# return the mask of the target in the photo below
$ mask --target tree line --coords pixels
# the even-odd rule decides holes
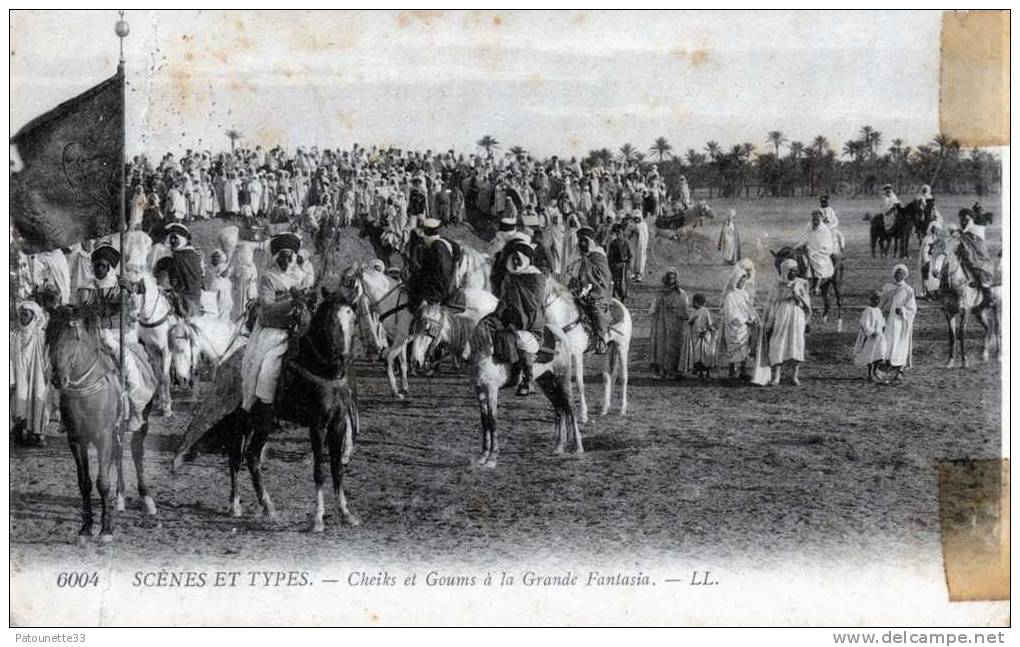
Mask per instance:
[[[892,139],[885,148],[882,133],[867,125],[861,128],[858,137],[845,143],[840,153],[834,150],[826,137],[819,135],[809,142],[791,140],[779,130],[769,131],[761,148],[750,142],[731,145],[727,150],[715,140],[706,142],[702,149],[690,148],[681,153],[664,137],[657,138],[645,153],[627,142],[614,152],[606,148],[590,151],[584,161],[588,164],[606,164],[613,160],[649,166],[654,162],[670,188],[676,187],[681,175],[685,176],[692,190],[713,197],[813,196],[823,194],[850,196],[877,194],[883,184],[892,184],[897,194],[907,194],[928,183],[936,193],[949,194],[972,193],[979,195],[999,192],[1001,184],[1001,165],[998,155],[978,148],[964,150],[959,142],[941,133],[922,145],[909,146],[901,138]]]

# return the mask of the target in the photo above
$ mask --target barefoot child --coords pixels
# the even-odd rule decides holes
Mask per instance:
[[[690,321],[692,345],[691,362],[699,379],[710,380],[710,372],[714,357],[714,328],[711,315],[705,304],[705,297],[701,294],[696,294],[693,298],[692,304],[694,308]]]
[[[869,382],[875,381],[876,375],[876,370],[885,357],[886,351],[886,341],[884,335],[884,318],[879,306],[881,295],[877,290],[870,294],[870,306],[864,309],[859,322],[858,333],[854,348],[854,363],[858,366],[867,365],[867,378]]]

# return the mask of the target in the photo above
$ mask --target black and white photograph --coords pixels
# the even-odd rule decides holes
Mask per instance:
[[[1010,622],[1008,379],[1009,369],[1009,10],[786,10],[782,11],[101,9],[9,11],[9,628],[495,626],[844,627],[820,636],[825,642],[939,642],[940,632],[884,634],[868,627],[952,628],[970,643],[1001,642]]]

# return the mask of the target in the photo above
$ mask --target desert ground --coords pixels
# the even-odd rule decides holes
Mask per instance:
[[[350,503],[362,525],[341,527],[328,501],[325,534],[307,532],[314,498],[307,431],[287,425],[271,439],[265,476],[279,514],[277,521],[260,518],[249,479],[244,474],[241,519],[227,515],[229,480],[224,456],[203,455],[172,477],[168,464],[195,404],[180,400],[171,419],[152,418],[145,465],[160,510],[154,521],[138,508],[132,469],[127,469],[128,511],[117,515],[114,544],[75,546],[81,508],[73,461],[57,425],[50,429],[46,448],[10,448],[10,539],[12,564],[142,564],[154,568],[189,560],[221,564],[268,561],[280,566],[307,562],[438,563],[446,561],[619,560],[632,564],[661,557],[745,561],[763,565],[801,559],[863,560],[891,564],[928,564],[939,558],[938,471],[939,461],[999,457],[1001,441],[1001,379],[999,362],[979,362],[979,326],[971,325],[971,367],[946,370],[947,329],[938,304],[922,301],[916,323],[913,367],[901,385],[870,385],[850,359],[856,324],[867,294],[889,280],[896,259],[871,259],[863,213],[876,210],[877,199],[834,199],[847,243],[843,332],[837,332],[835,319],[812,321],[802,387],[654,380],[648,366],[648,307],[667,265],[679,265],[683,287],[691,294],[701,291],[715,307],[729,270],[714,253],[720,225],[729,208],[736,210],[744,251],[758,266],[760,308],[775,275],[770,256],[758,257],[756,239],[768,250],[801,239],[815,199],[713,200],[716,219],[681,242],[652,238],[649,274],[628,299],[636,327],[630,361],[630,414],[597,416],[602,399],[598,358],[589,362],[586,388],[593,415],[583,429],[586,453],[555,457],[551,408],[539,392],[524,400],[505,390],[500,403],[501,457],[495,470],[472,465],[480,449],[479,413],[465,370],[444,369],[437,377],[411,377],[411,398],[401,402],[390,395],[382,365],[364,358],[356,363],[362,425],[347,484]],[[996,195],[981,200],[997,216],[988,239],[994,254],[1001,246],[1001,205]],[[940,197],[940,209],[950,222],[975,196]],[[912,241],[911,281],[916,281],[916,239]],[[196,225],[200,246],[213,225]],[[350,244],[364,254],[363,240]]]

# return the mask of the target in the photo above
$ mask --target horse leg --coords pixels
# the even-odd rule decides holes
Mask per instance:
[[[114,507],[117,512],[121,512],[125,511],[125,487],[123,469],[123,436],[118,428],[113,435],[113,442],[111,452],[111,458],[116,468],[116,474],[115,505]]]
[[[585,352],[581,350],[572,353],[571,361],[574,363],[573,369],[578,390],[579,406],[579,417],[581,423],[588,423],[588,407],[585,390],[583,357]]]
[[[962,368],[969,368],[969,362],[966,355],[965,346],[966,330],[969,314],[969,308],[961,308],[960,319],[960,324],[958,334],[958,339],[960,354]]]
[[[482,452],[477,461],[479,465],[484,465],[491,451],[491,436],[489,431],[490,407],[490,403],[488,397],[488,391],[486,385],[480,384],[476,381],[474,386],[477,399],[479,403],[480,418],[482,437]]]
[[[990,306],[987,306],[982,309],[978,317],[978,319],[984,328],[985,333],[981,357],[983,362],[988,362],[990,355],[990,349],[992,342],[993,331],[990,322],[989,311],[990,313]]]
[[[168,347],[165,346],[160,352],[161,385],[160,383],[161,401],[161,412],[164,417],[170,417],[173,415],[172,406],[171,383],[171,374],[172,358]]]
[[[552,405],[556,414],[556,421],[557,443],[554,449],[555,455],[564,453],[568,433],[573,432],[575,453],[583,453],[583,444],[578,424],[575,416],[568,386],[564,379],[550,371],[544,374],[536,381],[540,386]]]
[[[118,451],[119,441],[114,430],[101,439],[97,445],[97,472],[96,485],[100,498],[101,510],[100,533],[100,543],[109,543],[113,540],[112,517],[113,507],[111,499],[111,485],[110,480],[112,467]]]
[[[949,354],[946,366],[947,369],[951,369],[955,367],[956,353],[956,333],[957,335],[955,314],[947,310],[943,313],[945,314],[949,332],[949,338],[948,342],[949,346]]]
[[[273,426],[273,417],[272,405],[257,401],[251,412],[253,419],[253,431],[250,444],[247,448],[246,461],[258,502],[262,506],[264,515],[272,520],[276,517],[275,508],[264,485],[261,472],[262,466],[262,454]]]
[[[397,357],[398,347],[390,350],[385,357],[385,361],[387,376],[392,394],[398,398],[403,399],[403,396],[400,392],[397,385],[394,365],[397,361]]]
[[[489,449],[487,458],[484,465],[489,468],[494,468],[497,463],[499,451],[498,436],[498,396],[500,384],[497,382],[490,382],[487,386],[488,412]]]
[[[150,401],[143,414],[143,425],[137,430],[133,432],[130,444],[133,462],[135,467],[137,486],[146,514],[151,515],[157,515],[157,507],[152,497],[150,496],[144,474],[144,443],[147,436],[149,425],[148,415],[152,404]]]
[[[837,274],[832,278],[831,285],[833,291],[836,304],[837,318],[837,332],[842,332],[843,328],[841,297],[839,284],[842,277],[842,271],[837,268]]]
[[[628,408],[628,392],[629,370],[628,364],[629,354],[629,339],[617,344],[616,352],[617,354],[617,363],[620,373],[620,387],[621,391],[620,416],[626,416]],[[578,439],[580,438],[580,432],[576,427],[576,421],[574,421],[575,429]]]
[[[604,387],[604,398],[602,407],[600,412],[600,416],[604,416],[608,414],[611,406],[611,398],[612,388],[619,372],[617,364],[615,360],[616,344],[612,343],[604,359],[602,375]]]
[[[232,517],[239,518],[242,514],[240,504],[239,485],[238,481],[247,442],[250,437],[250,430],[246,427],[249,425],[247,413],[241,412],[234,415],[243,416],[243,425],[235,429],[230,439],[228,451],[228,460],[231,484],[230,505],[230,513]]]
[[[80,438],[69,433],[69,445],[75,463],[80,493],[82,500],[82,513],[83,523],[78,534],[78,544],[83,545],[92,536],[93,519],[91,495],[92,491],[92,483],[89,471],[89,466],[87,446]]]
[[[346,444],[350,439],[345,440],[340,434],[339,423],[335,419],[328,428],[327,438],[329,445],[331,471],[334,495],[340,516],[343,522],[355,527],[360,523],[356,516],[351,512],[346,496],[344,486],[345,476],[345,465],[343,457],[349,454],[351,450]],[[351,434],[352,423],[350,416],[346,415],[347,434]]]
[[[325,529],[323,519],[324,513],[324,486],[325,480],[323,459],[324,443],[324,431],[322,422],[318,418],[309,425],[309,434],[313,456],[313,477],[316,493],[316,499],[311,528],[311,532],[321,532]]]
[[[832,281],[831,278],[820,282],[821,295],[823,300],[823,305],[822,320],[823,324],[827,323],[827,319],[830,308],[829,289]]]
[[[400,351],[401,382],[400,389],[403,396],[409,395],[408,373],[409,365],[409,343],[405,339],[405,343],[401,346]]]

